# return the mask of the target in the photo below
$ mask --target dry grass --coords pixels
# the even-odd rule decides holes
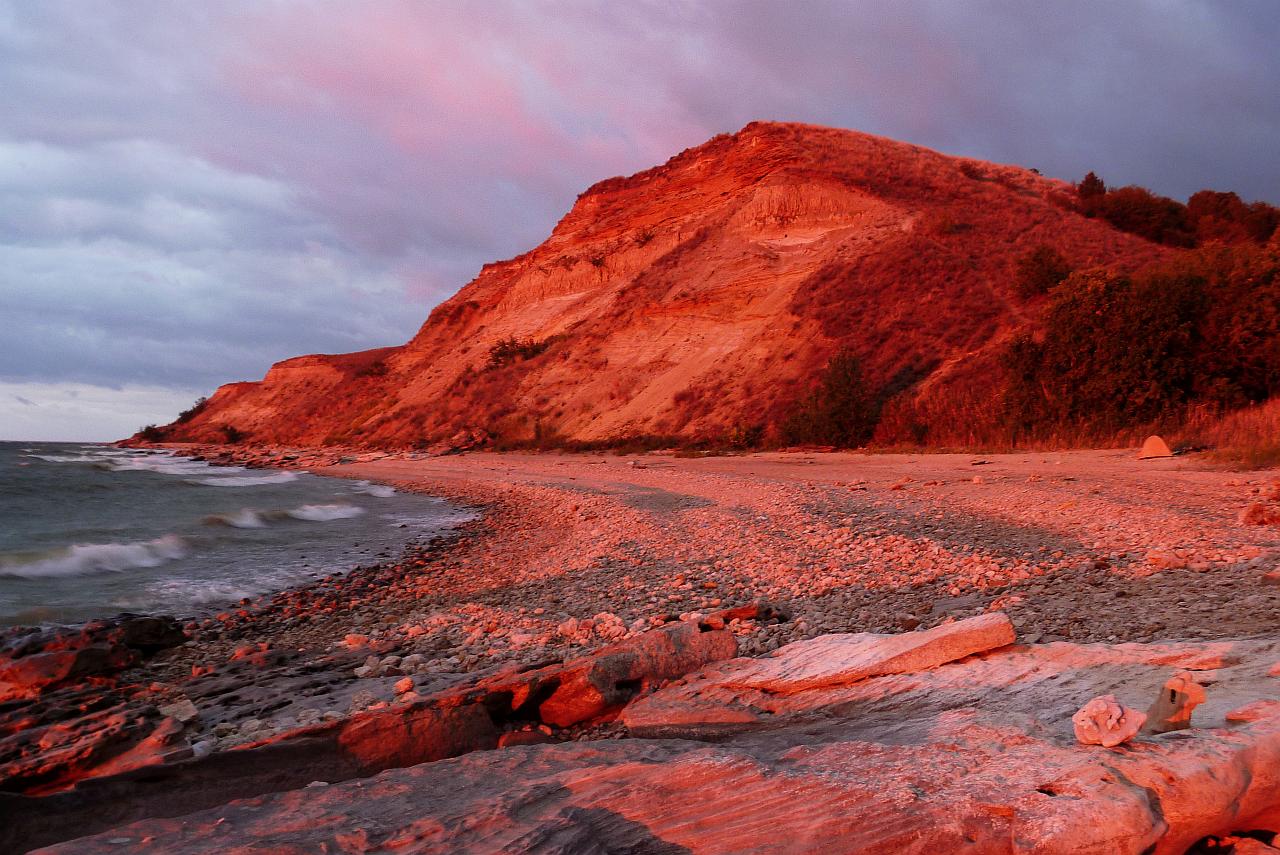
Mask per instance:
[[[1175,447],[1209,448],[1210,459],[1217,463],[1238,469],[1260,469],[1280,466],[1280,398],[1275,398],[1265,403],[1224,414],[1206,410],[1193,412],[1173,438]]]

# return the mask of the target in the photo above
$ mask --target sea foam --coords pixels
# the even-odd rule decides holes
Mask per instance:
[[[299,520],[322,522],[355,517],[365,513],[362,508],[345,504],[316,504],[303,506],[288,512],[289,516]]]
[[[178,535],[168,535],[150,541],[131,543],[79,544],[38,554],[0,556],[0,576],[36,578],[83,575],[99,572],[118,572],[138,568],[152,568],[187,555],[187,545]]]
[[[280,472],[269,475],[216,477],[193,479],[189,483],[200,485],[222,487],[234,487],[255,486],[286,483],[294,480],[299,476],[293,472]]]
[[[379,498],[390,498],[396,495],[396,490],[389,485],[377,484],[367,481],[356,481],[352,488],[354,492]]]

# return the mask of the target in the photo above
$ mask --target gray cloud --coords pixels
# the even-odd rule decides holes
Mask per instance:
[[[1264,2],[917,2],[551,3],[423,4],[402,0],[356,5],[317,2],[174,4],[148,0],[94,4],[0,1],[0,314],[0,380],[65,385],[62,400],[82,387],[196,390],[260,375],[271,361],[300,353],[357,349],[404,341],[437,301],[456,290],[487,261],[509,257],[538,243],[588,183],[658,163],[677,151],[755,119],[797,120],[857,128],[956,153],[1031,166],[1073,180],[1092,168],[1113,184],[1140,183],[1179,198],[1207,186],[1280,202],[1273,150],[1279,134],[1280,7]]]

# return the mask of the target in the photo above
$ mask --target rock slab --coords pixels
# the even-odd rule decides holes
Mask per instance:
[[[787,645],[768,657],[745,663],[734,672],[728,683],[736,687],[765,690],[777,694],[786,694],[857,682],[875,676],[923,671],[975,654],[1006,646],[1015,640],[1014,627],[1005,613],[994,612],[959,621],[940,625],[929,630],[891,635],[870,633],[831,634]]]

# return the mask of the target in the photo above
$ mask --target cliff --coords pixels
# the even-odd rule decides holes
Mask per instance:
[[[704,439],[741,426],[775,427],[835,351],[846,347],[857,354],[872,385],[889,397],[988,396],[993,390],[995,353],[1008,334],[1035,322],[1036,307],[1014,293],[1015,265],[1034,247],[1048,243],[1076,266],[1141,264],[1165,250],[1072,210],[1072,187],[1026,169],[949,156],[911,145],[852,131],[795,124],[752,123],[736,134],[719,136],[644,172],[589,187],[541,245],[521,256],[485,266],[477,277],[434,311],[411,341],[399,347],[335,356],[304,356],[276,364],[260,382],[224,385],[195,417],[167,429],[170,441],[218,441],[228,425],[255,442],[411,446],[477,427],[508,441],[553,436],[588,442],[650,434]],[[492,359],[495,344],[518,342],[505,359]]]

